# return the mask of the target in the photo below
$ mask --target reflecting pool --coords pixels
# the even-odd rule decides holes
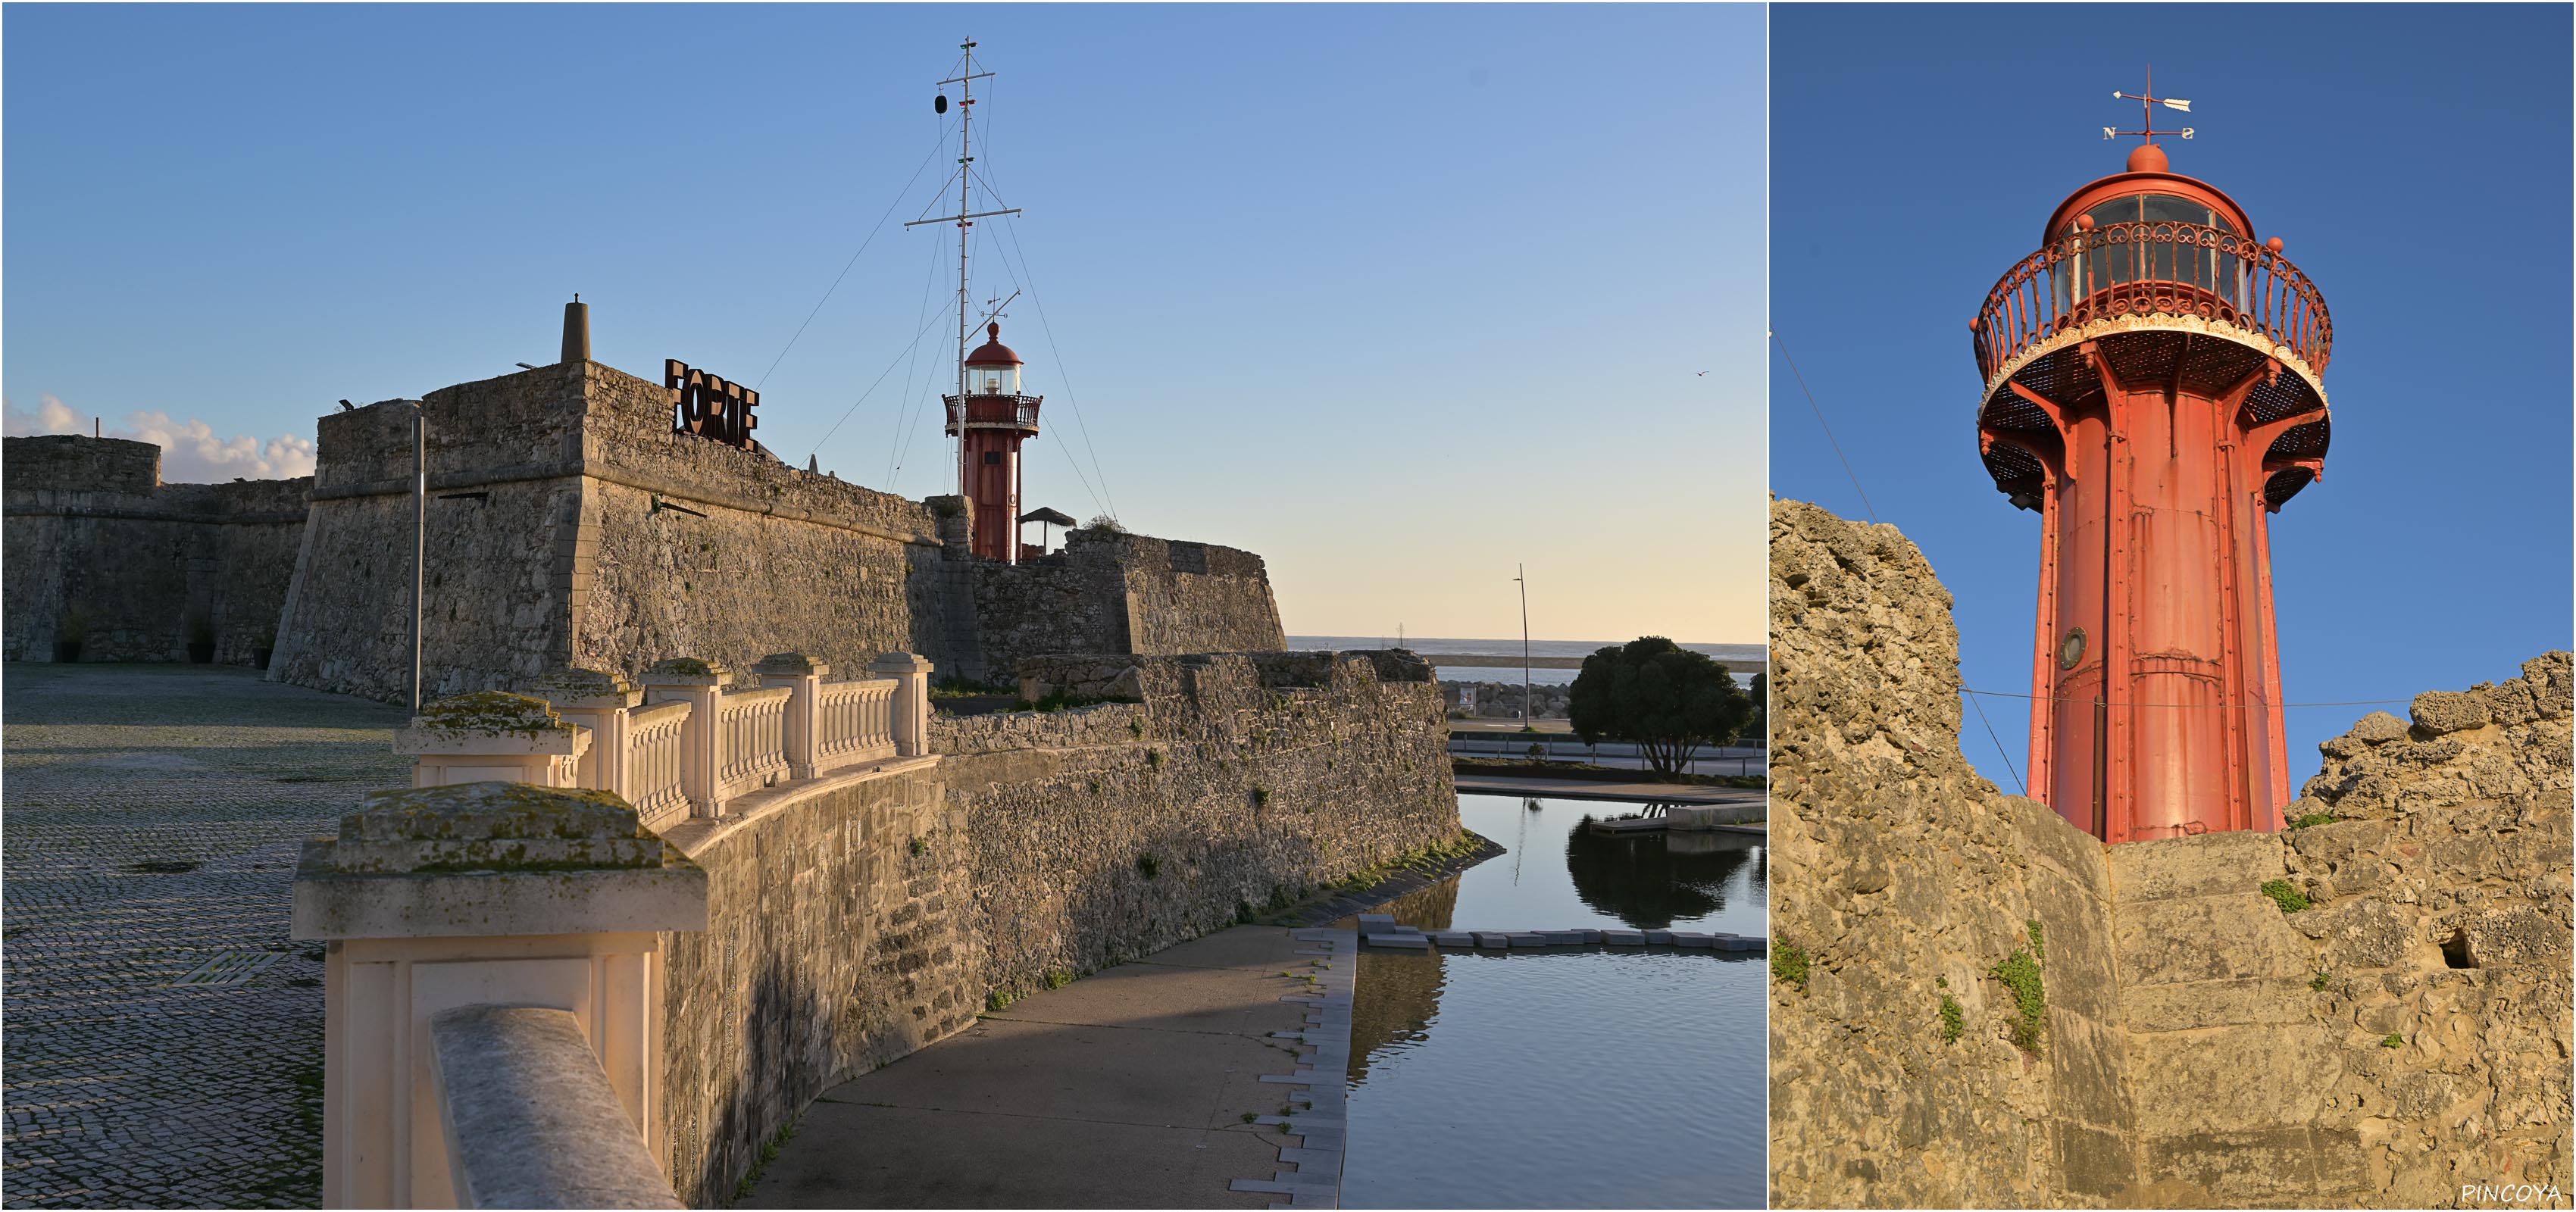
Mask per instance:
[[[1345,1207],[1759,1207],[1763,1206],[1765,965],[1756,953],[1583,950],[1415,954],[1370,949],[1359,960],[1342,1202]],[[1510,851],[1387,907],[1399,921],[1428,929],[1683,928],[1763,936],[1766,919],[1762,838],[1746,834],[1594,834],[1586,819],[1638,811],[1640,805],[1461,795],[1462,823]]]

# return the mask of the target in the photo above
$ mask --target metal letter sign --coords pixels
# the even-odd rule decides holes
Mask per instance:
[[[758,426],[753,412],[759,400],[759,393],[674,360],[665,359],[665,386],[674,393],[674,431],[688,433],[749,450],[756,446],[751,432]]]

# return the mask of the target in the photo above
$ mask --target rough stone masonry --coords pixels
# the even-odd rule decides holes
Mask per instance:
[[[2476,1184],[2571,1186],[2571,790],[2569,654],[2543,654],[2509,682],[2419,696],[2408,720],[2376,713],[2324,747],[2325,767],[2286,814],[2301,827],[2104,847],[2034,800],[2001,794],[1960,757],[1957,640],[1948,597],[1919,551],[1892,526],[1853,524],[1805,502],[1772,507],[1773,773],[1772,1195],[1775,1206],[2449,1206],[2481,1203]]]
[[[1049,653],[1166,654],[1284,649],[1285,638],[1262,558],[1249,552],[1088,527],[1068,533],[1064,551],[1015,566],[977,558],[965,549],[972,504],[959,496],[914,501],[789,466],[768,455],[672,431],[670,388],[584,360],[547,366],[321,416],[315,477],[218,485],[163,485],[151,444],[75,436],[7,438],[6,655],[10,660],[179,661],[208,641],[215,662],[251,665],[274,648],[274,680],[390,701],[409,701],[415,415],[428,421],[423,658],[426,697],[514,687],[566,664],[635,675],[658,659],[684,655],[744,667],[770,652],[801,651],[853,668],[887,650],[924,653],[948,676],[1007,681],[1018,658]]]

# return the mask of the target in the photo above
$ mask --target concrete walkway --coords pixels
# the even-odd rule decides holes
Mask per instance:
[[[1298,1068],[1296,1042],[1271,1037],[1307,1029],[1307,1004],[1281,999],[1309,993],[1313,945],[1278,927],[1244,925],[1019,1000],[960,1034],[830,1090],[805,1112],[798,1130],[737,1206],[751,1208],[901,1208],[1268,1207],[1282,1195],[1228,1190],[1234,1180],[1270,1180],[1281,1167],[1281,1148],[1302,1145],[1301,1137],[1252,1120],[1277,1115],[1300,1095],[1276,1079]]]
[[[1766,792],[1761,789],[1653,782],[1620,782],[1465,773],[1455,775],[1456,790],[1466,794],[1494,794],[1570,800],[1654,801],[1701,805],[1765,804]]]

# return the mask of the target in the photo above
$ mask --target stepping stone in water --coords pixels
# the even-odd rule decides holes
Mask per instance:
[[[1405,934],[1376,934],[1367,936],[1365,941],[1371,946],[1423,950],[1429,950],[1431,945],[1430,940],[1418,933]]]
[[[1603,930],[1602,934],[1604,943],[1612,945],[1631,946],[1641,946],[1647,942],[1644,932],[1632,930]]]
[[[1673,932],[1669,930],[1655,930],[1651,929],[1644,931],[1645,942],[1651,945],[1670,945],[1673,941]]]
[[[1492,932],[1475,932],[1475,938],[1478,946],[1484,948],[1508,948],[1511,944],[1507,934]]]
[[[1705,932],[1685,931],[1674,931],[1672,941],[1677,947],[1705,949],[1711,948],[1715,941],[1711,935]]]
[[[1542,932],[1549,945],[1562,946],[1583,945],[1586,941],[1583,930],[1554,930]]]
[[[1550,945],[1550,941],[1545,934],[1533,932],[1514,932],[1509,935],[1510,943],[1513,947],[1542,947]]]
[[[1472,933],[1460,931],[1437,931],[1428,936],[1441,947],[1454,947],[1469,948],[1476,945],[1476,941]]]

